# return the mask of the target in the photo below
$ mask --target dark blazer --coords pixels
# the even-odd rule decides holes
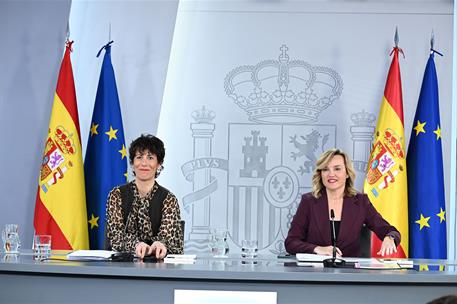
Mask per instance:
[[[382,240],[386,235],[390,235],[394,237],[396,246],[400,243],[400,234],[396,228],[388,223],[376,210],[369,200],[367,195],[359,193],[352,197],[344,197],[340,227],[336,245],[342,252],[343,256],[350,257],[358,257],[361,255],[360,242],[360,235],[363,223]],[[285,248],[290,254],[303,253],[313,253],[314,248],[318,246],[332,246],[327,196],[324,190],[321,197],[316,199],[311,193],[304,194],[293,219],[285,243]]]

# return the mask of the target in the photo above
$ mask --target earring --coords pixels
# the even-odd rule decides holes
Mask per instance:
[[[161,167],[157,168],[156,172],[155,177],[158,177],[162,171],[163,170],[163,166],[159,166]]]

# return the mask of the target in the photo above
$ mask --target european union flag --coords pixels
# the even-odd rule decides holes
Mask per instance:
[[[408,190],[409,208],[409,257],[414,258],[445,259],[447,255],[446,244],[446,225],[445,200],[440,119],[439,109],[438,84],[434,60],[434,51],[432,51],[426,66],[413,126],[407,157]]]
[[[127,153],[124,136],[122,120],[114,72],[111,60],[111,41],[98,52],[97,58],[104,48],[105,52],[96,96],[89,137],[84,165],[85,173],[86,194],[89,231],[90,249],[104,249],[105,212],[107,197],[110,190],[114,187],[125,183],[127,179]]]

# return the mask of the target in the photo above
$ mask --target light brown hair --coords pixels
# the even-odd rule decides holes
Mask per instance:
[[[322,192],[325,188],[322,179],[321,175],[321,171],[326,168],[334,156],[339,155],[343,157],[346,170],[348,177],[346,180],[345,190],[344,191],[346,196],[352,197],[356,195],[357,191],[354,186],[355,180],[355,172],[353,168],[352,162],[346,153],[339,149],[332,148],[328,150],[322,154],[316,162],[316,167],[313,174],[312,181],[312,193],[315,198],[319,198],[322,194]]]

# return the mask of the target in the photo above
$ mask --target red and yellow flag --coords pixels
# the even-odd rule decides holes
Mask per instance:
[[[79,249],[88,249],[88,239],[84,174],[82,156],[80,131],[75,90],[70,54],[72,42],[67,42],[66,49],[60,70],[49,126],[48,133],[40,173],[39,183],[36,200],[34,220],[35,234],[47,234],[52,236],[52,249],[72,250]]]
[[[377,210],[389,223],[397,228],[401,234],[401,243],[396,254],[390,255],[393,257],[408,257],[408,203],[407,186],[406,155],[404,136],[404,126],[402,92],[400,69],[398,59],[399,48],[395,47],[393,51],[393,59],[389,71],[385,88],[384,95],[379,113],[374,141],[368,165],[367,174],[364,186],[364,191]],[[381,246],[381,241],[373,232],[371,251],[373,257],[375,257]]]

